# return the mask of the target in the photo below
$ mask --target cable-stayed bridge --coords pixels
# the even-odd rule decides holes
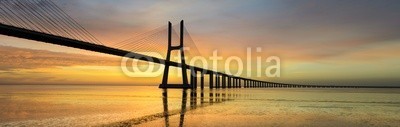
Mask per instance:
[[[106,45],[90,33],[81,25],[58,6],[52,0],[29,0],[25,1],[13,0],[2,0],[0,3],[0,34],[20,38],[64,46],[102,53],[145,61],[165,65],[163,79],[160,88],[188,88],[195,89],[199,87],[203,89],[205,87],[204,80],[204,76],[209,76],[209,88],[251,88],[274,87],[297,88],[357,88],[362,86],[335,86],[315,85],[305,85],[278,83],[258,80],[236,76],[217,71],[186,64],[185,57],[192,57],[200,54],[190,35],[184,25],[182,20],[181,25],[172,26],[171,22],[166,26],[161,27],[127,40],[110,45]],[[170,66],[181,68],[182,72],[182,84],[168,84],[168,74]],[[148,52],[155,51],[166,53],[166,59],[138,53],[139,52]],[[180,62],[171,61],[171,52],[178,49],[181,56]],[[190,69],[189,80],[185,72]],[[190,52],[184,52],[184,48],[190,48]],[[165,39],[168,39],[168,43],[165,43]],[[198,86],[198,78],[200,78],[200,82]],[[372,86],[363,86],[364,87],[374,87]]]

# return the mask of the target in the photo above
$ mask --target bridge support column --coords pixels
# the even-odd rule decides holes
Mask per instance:
[[[242,84],[241,86],[241,79],[238,79],[238,86],[239,84],[238,88],[241,88]]]
[[[236,81],[236,88],[240,88],[240,78],[237,78]]]
[[[204,73],[202,71],[201,74],[200,79],[201,77],[200,82],[201,88],[203,91],[204,87]]]
[[[214,88],[219,88],[220,82],[220,77],[219,76],[221,75],[217,74],[216,74],[215,78],[216,80],[215,85],[216,83],[216,87]]]
[[[253,81],[251,80],[249,80],[249,87],[250,89],[253,85]]]
[[[232,82],[232,77],[230,76],[228,76],[228,88],[232,88],[232,83],[231,80]]]
[[[234,78],[235,83],[234,88],[238,88],[238,81],[237,83],[238,79],[236,78]]]
[[[215,88],[213,86],[214,84],[214,80],[213,82],[214,77],[212,71],[209,75],[209,88],[211,89]],[[211,92],[210,91],[210,93],[211,93]]]
[[[235,77],[231,77],[230,81],[231,79],[231,88],[235,88],[234,83]]]
[[[226,88],[226,78],[227,76],[226,75],[222,75],[222,88]]]
[[[193,69],[191,69],[190,82],[190,83],[192,87],[192,89],[197,89],[197,71]]]
[[[183,38],[184,32],[184,21],[182,20],[180,24],[180,45],[176,46],[172,46],[172,35],[171,37],[172,29],[172,25],[169,21],[168,26],[168,46],[166,60],[162,82],[159,86],[159,88],[182,88],[186,89],[187,88],[192,88],[192,86],[188,83],[187,74],[187,67],[185,61],[184,51],[183,46],[184,36]],[[181,57],[182,73],[182,84],[172,85],[174,84],[168,84],[168,78],[170,63],[170,59],[172,50],[179,50],[180,52]]]
[[[235,77],[232,77],[231,80],[231,88],[235,88]]]

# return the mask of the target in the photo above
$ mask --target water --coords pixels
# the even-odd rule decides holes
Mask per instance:
[[[194,91],[188,90],[172,89],[165,91],[154,86],[77,86],[35,85],[1,85],[0,90],[0,126],[177,126],[181,125],[188,126],[307,126],[400,126],[400,89],[287,89],[271,88],[227,89],[211,90],[207,89]]]

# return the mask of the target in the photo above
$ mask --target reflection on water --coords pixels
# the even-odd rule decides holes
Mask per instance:
[[[166,89],[162,89],[162,96],[163,112],[137,118],[120,121],[107,124],[99,125],[102,126],[134,126],[142,124],[151,121],[159,119],[163,117],[164,119],[164,126],[168,127],[169,126],[184,126],[185,114],[187,110],[189,111],[194,110],[198,108],[204,108],[216,104],[234,99],[230,97],[239,97],[234,93],[224,93],[227,91],[209,91],[209,96],[205,97],[205,90],[189,90],[191,89],[183,90],[179,90],[175,89],[171,90]],[[168,97],[168,91],[172,91],[175,96],[177,91],[181,91],[182,93],[180,99],[181,99],[180,104],[176,104],[173,106],[180,106],[180,109],[169,109],[169,105],[168,100],[171,99],[177,99],[176,96]],[[179,116],[179,125],[170,125],[170,116]],[[189,93],[189,101],[190,105],[187,105],[188,97],[188,91]],[[197,96],[200,95],[200,97]]]
[[[179,122],[179,126],[182,127],[184,123],[184,119],[186,111],[187,95],[187,91],[190,91],[190,110],[193,110],[197,108],[198,107],[204,107],[212,105],[214,103],[219,103],[230,100],[230,97],[232,97],[232,96],[229,92],[227,97],[226,95],[225,97],[226,93],[215,93],[216,95],[215,97],[214,94],[211,90],[209,93],[209,98],[208,96],[209,101],[207,103],[205,100],[205,93],[203,89],[201,90],[199,90],[200,98],[197,97],[198,93],[197,92],[199,91],[195,90],[189,90],[183,89],[182,92],[182,101],[181,105]],[[169,116],[175,114],[170,114],[168,107],[168,89],[163,89],[162,96],[163,94],[163,101],[164,111],[163,113],[165,121],[165,126],[168,127],[170,126],[169,121]],[[199,99],[200,101],[200,105],[197,104],[197,100]],[[222,97],[219,96],[222,95]],[[215,98],[215,102],[214,100]]]
[[[57,126],[61,125],[70,126],[395,126],[400,125],[400,89],[279,89],[275,88],[253,89],[203,89],[193,90],[171,89],[165,90],[150,86],[24,86],[0,86],[0,126]]]

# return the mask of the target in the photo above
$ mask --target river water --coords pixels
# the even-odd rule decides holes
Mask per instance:
[[[166,90],[160,89],[156,86],[106,86],[76,85],[0,85],[0,126],[174,126],[196,126],[200,127],[209,126],[312,126],[320,127],[325,126],[399,126],[400,122],[400,89],[322,88],[258,88],[234,89],[192,90],[172,89]]]

